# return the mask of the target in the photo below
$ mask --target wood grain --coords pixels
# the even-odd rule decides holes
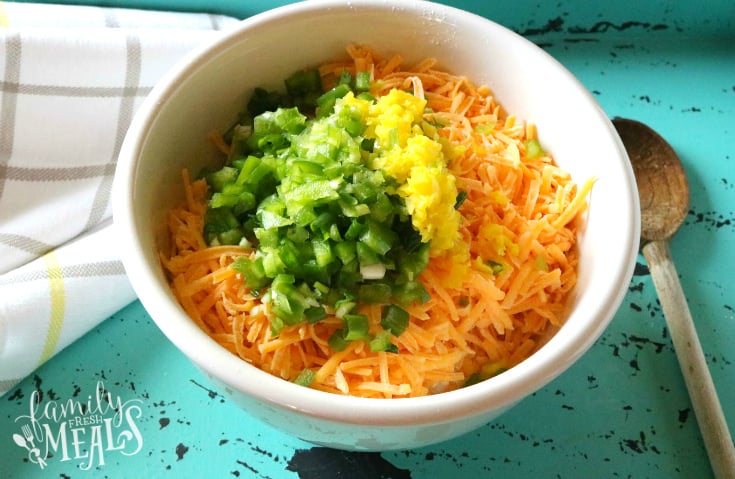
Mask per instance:
[[[633,120],[615,119],[614,124],[631,160],[639,193],[641,213],[641,237],[645,240],[663,240],[672,237],[686,217],[689,207],[689,186],[684,169],[675,151],[662,137],[648,126]]]
[[[686,385],[705,445],[715,478],[720,479],[735,479],[735,450],[729,429],[696,331],[695,326],[666,241],[652,241],[643,246],[643,252],[659,297]]]

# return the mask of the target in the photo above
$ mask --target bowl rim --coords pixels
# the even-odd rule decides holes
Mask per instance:
[[[640,225],[638,199],[632,167],[626,173],[629,196],[623,206],[629,209],[632,220],[625,238],[628,257],[621,259],[619,270],[609,272],[613,278],[606,299],[600,306],[597,318],[589,321],[573,335],[554,335],[548,343],[512,369],[514,374],[501,374],[486,381],[458,390],[423,397],[390,399],[390,408],[386,408],[386,400],[343,396],[302,387],[276,377],[249,364],[229,352],[196,326],[176,303],[162,301],[154,268],[146,262],[134,216],[135,174],[152,125],[164,104],[173,96],[179,82],[205,65],[209,57],[224,52],[241,36],[273,22],[308,14],[324,9],[337,10],[367,8],[389,10],[398,3],[401,10],[420,13],[428,9],[445,16],[461,15],[465,22],[483,22],[484,27],[491,28],[534,51],[537,60],[557,64],[569,82],[575,83],[595,106],[597,102],[581,83],[558,61],[533,43],[492,20],[452,7],[421,0],[399,2],[364,0],[354,0],[348,3],[337,0],[313,0],[283,6],[252,16],[214,40],[194,49],[161,78],[143,102],[132,121],[120,152],[113,188],[113,223],[120,236],[129,235],[129,239],[120,243],[121,258],[136,294],[156,324],[172,343],[202,370],[247,395],[276,407],[334,422],[385,427],[406,425],[443,423],[457,419],[481,415],[489,410],[508,407],[544,386],[566,370],[590,348],[610,322],[625,296],[637,257]],[[596,110],[600,120],[606,123],[622,161],[627,161],[627,154],[613,126],[600,106]],[[554,342],[555,348],[545,347]]]

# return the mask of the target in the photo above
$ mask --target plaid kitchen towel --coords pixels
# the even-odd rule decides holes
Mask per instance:
[[[116,161],[126,130],[138,106],[162,74],[194,47],[236,24],[237,19],[215,15],[72,6],[0,2],[0,397],[49,358],[116,311],[136,299],[117,254],[116,242],[125,240],[112,235],[110,193]]]

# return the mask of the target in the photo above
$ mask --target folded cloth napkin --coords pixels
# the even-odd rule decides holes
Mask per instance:
[[[212,39],[239,22],[234,18],[216,15],[73,6],[0,2],[0,397],[41,364],[116,311],[136,299],[117,254],[117,242],[125,240],[112,235],[110,193],[116,161],[126,130],[138,106],[163,74],[194,47]]]

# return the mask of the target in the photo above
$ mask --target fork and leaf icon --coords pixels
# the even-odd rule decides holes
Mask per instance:
[[[12,437],[15,443],[28,451],[28,457],[30,461],[39,465],[41,469],[44,469],[47,464],[41,454],[40,449],[35,444],[35,438],[30,426],[26,424],[21,427],[23,435],[15,433]]]

